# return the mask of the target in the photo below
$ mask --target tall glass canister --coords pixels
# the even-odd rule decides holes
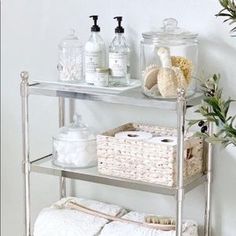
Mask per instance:
[[[79,40],[75,34],[75,30],[71,30],[70,34],[65,37],[60,43],[58,47],[59,53],[59,61],[57,67],[57,68],[59,72],[59,80],[62,81],[73,82],[77,82],[83,79],[83,48]]]
[[[196,78],[198,55],[198,34],[193,33],[179,28],[177,20],[171,18],[163,20],[163,27],[154,32],[148,32],[142,33],[143,37],[140,48],[141,50],[140,59],[140,63],[142,82],[142,90],[145,95],[154,98],[175,99],[177,96],[177,88],[181,87],[185,89],[188,97],[194,94],[196,90]]]

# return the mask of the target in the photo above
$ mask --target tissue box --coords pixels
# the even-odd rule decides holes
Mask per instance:
[[[101,174],[124,178],[139,181],[169,186],[176,186],[177,160],[177,129],[173,128],[162,127],[151,125],[130,123],[126,124],[97,136],[97,144],[98,170]],[[202,138],[193,136],[193,133],[188,132],[185,136],[184,151],[185,155],[184,162],[184,178],[185,182],[189,178],[199,173],[203,172],[203,142]],[[152,138],[148,135],[151,134]]]

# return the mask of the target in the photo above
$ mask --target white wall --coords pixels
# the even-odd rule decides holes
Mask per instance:
[[[32,0],[8,0],[2,2],[2,45],[2,97],[3,121],[2,130],[3,135],[2,144],[3,230],[3,236],[23,235],[23,201],[21,165],[22,152],[21,145],[21,120],[19,86],[20,81],[19,76],[20,71],[24,69],[30,71],[31,79],[56,80],[57,45],[59,41],[66,33],[69,28],[76,27],[83,42],[88,38],[91,21],[87,18],[91,14],[100,14],[99,24],[102,30],[103,37],[107,43],[111,41],[115,23],[112,17],[119,14],[123,15],[126,34],[132,46],[132,74],[137,75],[138,48],[141,32],[160,26],[163,18],[168,17],[175,17],[183,27],[200,33],[200,67],[206,74],[216,72],[222,73],[222,83],[225,89],[225,93],[235,97],[236,75],[236,39],[230,38],[228,34],[229,28],[221,23],[223,19],[216,19],[214,15],[219,9],[219,5],[216,0],[175,0],[171,1],[157,0],[121,0],[117,1],[107,0],[63,0]],[[236,207],[235,203],[236,195],[236,165],[235,148],[228,148],[215,151],[214,161],[213,208],[213,236],[236,236]],[[173,113],[125,106],[80,101],[77,106],[87,123],[99,131],[130,121],[143,121],[161,124],[173,123],[175,117]],[[88,184],[78,181],[76,188],[73,192],[80,195],[115,203],[134,209],[163,214],[174,214],[175,198],[93,184]],[[31,97],[30,108],[32,146],[31,153],[34,157],[47,153],[51,147],[51,136],[57,131],[57,100],[50,98]],[[47,206],[58,198],[57,178],[38,174],[32,174],[32,208],[35,217],[41,208]],[[185,217],[194,219],[203,225],[204,193],[204,188],[201,186],[186,195]],[[231,111],[236,114],[236,106]]]

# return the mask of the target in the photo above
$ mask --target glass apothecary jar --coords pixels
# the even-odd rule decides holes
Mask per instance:
[[[177,88],[181,87],[186,90],[186,96],[190,96],[194,94],[196,90],[196,78],[198,55],[198,35],[182,29],[178,27],[178,21],[172,18],[168,18],[163,21],[163,26],[159,31],[142,33],[143,37],[140,48],[140,63],[142,82],[142,90],[145,95],[154,98],[159,98],[172,99],[177,97]]]
[[[59,79],[60,81],[71,82],[77,82],[83,79],[83,47],[80,42],[78,38],[75,34],[75,30],[72,29],[70,33],[62,40],[58,46],[59,59],[57,67],[59,74]]]
[[[68,126],[60,128],[59,133],[56,137],[53,137],[53,157],[52,161],[55,165],[68,168],[82,168],[94,166],[97,164],[96,149],[96,137],[88,128],[88,127],[81,123],[81,117],[75,114],[73,123]]]

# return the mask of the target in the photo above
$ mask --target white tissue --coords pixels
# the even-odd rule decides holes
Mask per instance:
[[[161,136],[157,137],[153,137],[153,138],[149,140],[149,142],[157,144],[167,145],[169,146],[173,146],[177,145],[177,137],[173,136]]]
[[[145,140],[150,139],[152,138],[152,134],[147,132],[139,131],[125,131],[123,132],[119,132],[115,134],[115,137],[120,139],[124,139],[141,140]]]

